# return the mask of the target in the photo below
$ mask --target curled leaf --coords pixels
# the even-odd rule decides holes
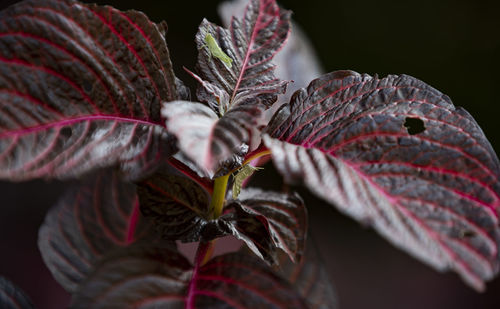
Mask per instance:
[[[222,174],[226,174],[233,168],[241,165],[244,157],[248,151],[248,146],[243,143],[252,139],[248,132],[255,132],[250,125],[256,124],[251,121],[248,124],[248,120],[261,113],[259,110],[252,107],[244,107],[238,112],[233,110],[233,115],[238,117],[234,119],[226,117],[218,119],[216,114],[208,107],[199,103],[183,101],[175,101],[164,104],[162,111],[163,116],[167,119],[166,123],[169,132],[177,137],[178,146],[189,159],[194,162],[201,168],[203,172],[212,177]]]
[[[237,200],[231,201],[226,207],[222,216],[215,223],[219,233],[232,235],[244,241],[255,254],[270,264],[277,264],[278,249],[283,250],[293,262],[297,262],[301,259],[305,245],[307,226],[307,212],[302,200],[297,194],[288,194],[265,191],[257,189],[244,189]],[[206,238],[209,231],[216,234],[213,230],[208,230],[209,224],[204,232]]]

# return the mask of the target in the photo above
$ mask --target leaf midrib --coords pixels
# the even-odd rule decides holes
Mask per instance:
[[[241,68],[237,81],[232,93],[229,105],[231,106],[234,100],[235,96],[238,91],[241,82],[243,78],[244,72],[246,71],[248,62],[251,54],[252,54],[253,43],[254,43],[257,32],[257,25],[259,21],[260,20],[264,9],[260,6],[259,11],[259,12],[252,30],[252,33],[250,37],[249,42]]]
[[[147,126],[158,126],[165,127],[162,123],[158,122],[158,123],[155,122],[128,117],[108,115],[87,115],[83,116],[63,119],[45,123],[40,125],[25,127],[19,129],[9,130],[5,130],[4,132],[0,132],[0,139],[2,138],[14,136],[25,135],[35,132],[39,131],[43,131],[52,128],[57,127],[74,125],[74,124],[87,121],[95,121],[106,120],[127,123],[139,124]]]

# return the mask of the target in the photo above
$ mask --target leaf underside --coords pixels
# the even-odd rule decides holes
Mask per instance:
[[[271,121],[264,139],[271,152],[276,166],[289,182],[302,182],[312,191],[357,220],[371,225],[394,244],[440,270],[453,269],[470,285],[479,290],[484,289],[484,282],[498,273],[500,232],[498,226],[498,214],[500,203],[500,166],[497,156],[476,122],[464,109],[454,106],[448,97],[413,77],[392,75],[382,79],[349,71],[338,71],[324,75],[311,83],[308,88],[295,93],[290,103],[282,107]]]
[[[11,282],[4,277],[0,276],[0,308],[7,309],[30,309],[34,308],[33,304],[31,301],[21,289],[16,286]]]
[[[55,177],[62,178],[79,175],[92,169],[119,163],[123,172],[130,177],[135,177],[150,170],[158,158],[172,151],[160,120],[160,103],[177,99],[174,76],[164,36],[165,24],[153,24],[144,14],[136,11],[121,12],[111,7],[87,4],[66,0],[35,0],[22,2],[0,12],[0,179],[23,180],[39,177]]]
[[[185,109],[190,109],[190,113],[183,114],[175,107],[168,103],[163,105],[162,114],[167,120],[168,131],[178,137],[180,149],[191,159],[211,175],[227,173],[229,169],[224,169],[224,165],[238,166],[239,157],[233,158],[234,151],[241,151],[242,145],[247,145],[251,150],[260,143],[260,130],[263,124],[263,112],[277,100],[278,95],[285,93],[287,82],[274,77],[274,65],[270,62],[285,43],[290,30],[290,12],[281,10],[274,0],[251,0],[242,20],[234,19],[228,30],[204,20],[201,24],[195,40],[199,50],[197,66],[198,75],[189,73],[201,83],[197,91],[197,97],[200,102],[207,103],[212,111],[202,104],[183,102]],[[231,67],[214,55],[212,45],[207,44],[207,36],[213,37],[219,48],[232,59]],[[194,117],[203,120],[203,126],[192,122]],[[223,171],[217,173],[222,167]]]
[[[121,252],[106,260],[80,289],[73,299],[71,308],[106,308],[110,307],[129,308],[201,308],[307,308],[302,300],[288,283],[279,277],[258,259],[247,255],[233,253],[216,257],[203,266],[192,267],[187,260],[176,251],[170,251],[164,248],[140,248],[134,251],[130,249]]]
[[[211,177],[216,177],[221,174],[225,174],[241,165],[245,156],[248,151],[248,146],[242,143],[242,138],[246,140],[243,135],[248,136],[245,132],[239,130],[245,125],[245,119],[259,115],[242,115],[237,122],[226,118],[218,119],[215,113],[208,107],[198,103],[183,101],[176,101],[164,104],[164,108],[161,113],[167,120],[168,131],[177,137],[178,146],[190,160],[197,164],[203,173]],[[232,145],[231,152],[226,148],[228,144]],[[260,110],[256,112],[260,115]]]
[[[143,218],[140,213],[138,199],[135,193],[135,186],[129,183],[121,181],[116,173],[104,170],[95,175],[89,175],[84,181],[67,192],[58,203],[47,215],[44,223],[40,229],[38,243],[44,262],[57,280],[68,292],[75,292],[78,286],[89,274],[103,255],[116,248],[125,247],[138,241],[145,240],[153,241],[155,237],[151,223]]]

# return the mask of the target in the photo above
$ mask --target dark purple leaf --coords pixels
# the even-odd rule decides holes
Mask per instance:
[[[116,251],[105,257],[88,279],[83,283],[73,297],[71,308],[149,308],[153,307],[174,308],[184,308],[184,294],[191,275],[192,267],[188,260],[178,252],[170,248],[154,247],[147,247],[139,245]]]
[[[276,66],[275,74],[279,79],[291,81],[288,85],[286,95],[280,96],[278,102],[273,105],[271,109],[266,111],[266,119],[269,120],[279,106],[286,102],[289,102],[291,95],[297,90],[308,85],[311,80],[321,75],[323,71],[312,45],[309,41],[306,35],[298,24],[292,20],[291,26],[292,30],[285,45],[279,53],[278,52],[273,60]],[[224,2],[219,5],[218,10],[220,16],[225,26],[229,26],[233,16],[238,17],[243,15],[247,4],[247,0],[234,0]]]
[[[277,100],[277,95],[285,91],[287,82],[277,79],[274,75],[274,65],[270,62],[286,42],[290,29],[290,12],[279,8],[275,0],[250,0],[242,20],[234,17],[228,30],[204,20],[200,25],[196,38],[196,43],[199,50],[197,68],[201,79],[216,86],[229,95],[229,100],[210,105],[222,115],[234,107],[247,102],[258,103],[268,107]],[[207,35],[211,35],[223,52],[232,59],[232,65],[230,66],[214,56],[207,41]]]
[[[160,102],[177,100],[174,77],[164,36],[165,24],[153,24],[143,13],[135,11],[122,12],[108,6],[89,5],[67,0],[22,1],[0,13],[0,178],[22,180],[38,177],[64,177],[75,176],[94,168],[120,163],[122,170],[132,178],[145,171],[171,148],[165,141],[166,133],[160,120]]]
[[[188,241],[197,241],[208,216],[210,196],[202,187],[190,178],[173,174],[169,174],[165,171],[161,170],[139,184],[137,190],[141,206],[141,210],[144,215],[153,219],[155,227],[159,230],[162,236],[168,239]]]
[[[106,308],[110,307],[125,308],[185,308],[189,309],[200,308],[307,308],[302,300],[289,284],[278,276],[258,258],[240,254],[228,254],[216,257],[204,265],[191,266],[187,260],[177,252],[162,248],[140,248],[140,250],[125,250],[107,259],[80,289],[73,299],[72,308]]]
[[[120,180],[116,173],[108,171],[103,171],[96,175],[90,176],[80,185],[76,186],[67,192],[58,203],[47,215],[44,223],[40,229],[38,244],[44,261],[56,279],[66,290],[73,292],[92,270],[95,265],[104,254],[118,247],[125,247],[137,241],[153,238],[152,224],[141,216],[134,185]]]
[[[34,307],[31,301],[25,294],[21,289],[16,286],[11,282],[5,278],[0,276],[0,308],[5,309],[30,309]]]
[[[303,181],[310,190],[334,204],[342,211],[360,221],[370,224],[391,242],[439,270],[454,269],[470,285],[479,290],[484,289],[484,282],[498,273],[500,232],[498,226],[498,214],[500,207],[500,164],[491,146],[475,121],[464,109],[454,106],[448,97],[417,79],[407,76],[389,76],[383,79],[348,71],[339,71],[324,75],[311,83],[308,88],[297,92],[289,105],[283,106],[273,119],[264,139],[270,149],[277,168],[289,182]]]
[[[305,253],[300,262],[296,263],[292,262],[285,254],[281,254],[279,260],[279,264],[276,268],[296,289],[299,293],[306,301],[311,309],[327,309],[338,308],[338,304],[335,293],[329,278],[328,273],[311,238],[312,237],[308,237]]]
[[[277,264],[278,248],[282,249],[292,261],[299,262],[302,256],[305,244],[307,227],[307,214],[302,199],[296,194],[285,194],[254,189],[244,189],[236,201],[230,201],[218,223],[221,230],[244,241],[247,245],[256,255],[272,264]]]
[[[194,282],[191,286],[193,292],[187,295],[194,300],[190,303],[194,306],[187,308],[223,308],[227,307],[242,308],[308,308],[301,298],[285,280],[275,275],[273,271],[259,259],[249,255],[244,255],[236,253],[232,253],[224,255],[217,256],[201,267],[194,275]]]
[[[162,114],[167,120],[167,129],[179,139],[179,148],[193,161],[213,175],[224,165],[238,165],[238,158],[232,158],[234,153],[241,150],[242,145],[247,145],[251,150],[260,143],[260,130],[264,110],[270,107],[277,99],[278,95],[285,92],[287,82],[276,78],[271,60],[285,43],[290,29],[290,12],[281,10],[274,0],[251,0],[242,22],[234,18],[229,30],[217,26],[205,20],[200,24],[196,40],[199,51],[197,69],[199,76],[191,73],[201,84],[197,91],[198,100],[208,104],[213,111],[200,104],[186,102],[166,103],[162,110]],[[230,66],[219,58],[213,51],[218,48],[233,60]],[[208,38],[214,38],[217,44],[208,42]]]

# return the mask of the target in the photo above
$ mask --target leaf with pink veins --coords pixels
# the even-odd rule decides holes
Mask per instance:
[[[271,121],[264,139],[266,146],[270,148],[275,165],[288,182],[300,182],[345,213],[362,222],[371,225],[392,243],[439,270],[453,269],[470,285],[478,290],[484,290],[484,281],[490,280],[498,273],[500,258],[499,252],[500,236],[498,217],[500,206],[500,164],[496,155],[477,123],[464,109],[454,106],[446,95],[412,77],[391,75],[383,79],[349,71],[337,71],[325,75],[311,82],[308,87],[295,93],[290,103],[282,106]]]

